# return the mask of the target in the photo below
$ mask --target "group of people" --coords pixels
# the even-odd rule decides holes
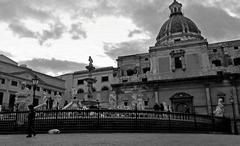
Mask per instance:
[[[163,102],[159,104],[157,102],[153,107],[154,111],[168,112],[172,112],[172,110],[171,106],[166,104],[166,102]],[[191,112],[191,110],[189,106],[188,105],[184,105],[184,108],[182,112],[188,114],[192,113]]]
[[[172,111],[171,106],[166,104],[166,102],[163,102],[159,104],[157,102],[153,107],[154,111],[162,111],[163,112]]]

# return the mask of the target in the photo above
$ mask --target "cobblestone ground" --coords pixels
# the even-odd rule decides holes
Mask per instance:
[[[35,137],[31,138],[26,138],[26,135],[0,135],[0,146],[240,146],[240,136],[231,135],[209,134],[156,134],[128,133],[124,133],[102,134],[90,134],[81,133],[79,134],[60,134],[56,135],[44,134],[40,134]]]

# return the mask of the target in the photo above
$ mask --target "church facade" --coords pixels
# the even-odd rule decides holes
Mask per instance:
[[[138,54],[120,57],[117,59],[119,72],[119,83],[112,85],[114,91],[116,91],[116,97],[119,105],[121,104],[133,106],[132,101],[140,98],[144,109],[150,109],[157,103],[165,103],[169,106],[169,110],[176,112],[184,112],[187,106],[189,108],[191,113],[194,112],[201,114],[212,114],[216,107],[219,99],[222,98],[225,109],[224,114],[226,116],[231,116],[232,110],[230,98],[234,98],[235,112],[239,117],[239,98],[240,94],[239,89],[240,57],[240,40],[215,43],[210,45],[205,38],[201,34],[201,32],[193,21],[183,15],[182,10],[182,4],[175,0],[169,7],[170,11],[170,17],[162,26],[156,39],[156,44],[149,48],[149,53]]]
[[[182,10],[182,4],[175,0],[169,7],[170,11],[169,18],[162,26],[157,36],[155,45],[150,47],[147,53],[129,55],[117,57],[117,68],[109,68],[101,70],[97,69],[95,73],[96,77],[100,84],[95,85],[99,94],[105,92],[100,89],[103,85],[100,80],[105,76],[111,76],[111,79],[107,81],[108,91],[104,96],[98,97],[99,101],[110,102],[114,101],[116,107],[145,110],[152,110],[154,105],[163,103],[168,106],[168,110],[176,112],[185,112],[187,106],[190,113],[207,114],[212,115],[218,103],[219,99],[222,99],[224,107],[224,116],[232,116],[232,105],[229,99],[233,99],[234,103],[235,112],[239,117],[240,89],[239,85],[240,79],[240,40],[221,42],[210,44],[201,34],[201,32],[193,21],[183,15]],[[74,96],[81,98],[86,95],[84,87],[79,87],[84,85],[80,85],[76,82],[87,76],[87,72],[83,71],[61,76],[66,82],[66,91],[71,91],[72,88],[78,91]]]

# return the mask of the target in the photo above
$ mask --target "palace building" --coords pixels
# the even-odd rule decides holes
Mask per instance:
[[[99,94],[97,98],[105,102],[109,99],[111,94],[114,94],[115,101],[117,106],[126,107],[135,107],[147,110],[152,109],[155,104],[166,103],[169,109],[175,112],[184,112],[187,106],[191,113],[206,114],[212,114],[216,107],[220,98],[223,100],[225,116],[231,116],[233,110],[229,99],[233,98],[235,111],[238,117],[239,113],[240,87],[239,88],[240,76],[240,40],[221,42],[210,44],[201,34],[201,32],[195,23],[190,19],[183,15],[182,10],[182,4],[175,0],[169,7],[170,11],[170,15],[168,19],[162,26],[156,38],[156,42],[154,46],[149,47],[149,51],[145,53],[118,57],[117,62],[117,68],[102,68],[94,70],[97,78],[96,91]],[[65,81],[66,91],[71,92],[71,88],[76,90],[75,96],[80,97],[86,93],[84,83],[81,79],[87,77],[87,71],[74,72],[76,73],[61,76]],[[106,91],[102,89],[106,86],[107,94],[102,93]],[[106,79],[106,84],[104,83]]]
[[[65,81],[58,78],[47,75],[33,70],[29,68],[25,65],[18,65],[18,63],[3,55],[0,55],[0,100],[1,110],[7,110],[11,111],[16,110],[17,102],[23,98],[29,97],[30,102],[25,104],[33,104],[37,105],[43,102],[43,96],[47,96],[49,100],[53,100],[58,96],[63,96],[65,89],[64,85]],[[35,77],[37,77],[39,81],[38,82],[35,93],[35,97],[33,100],[33,86],[32,79]]]

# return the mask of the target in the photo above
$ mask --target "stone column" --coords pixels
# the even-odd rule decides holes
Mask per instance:
[[[171,68],[172,72],[175,72],[175,58],[173,57],[171,57]]]
[[[239,107],[238,102],[237,96],[238,98],[237,93],[236,86],[232,86],[232,94],[234,101],[235,109],[236,117],[239,117],[239,109],[238,111]]]
[[[159,99],[158,92],[159,94],[158,90],[158,87],[155,87],[154,85],[153,89],[154,91],[155,103],[159,104]]]
[[[212,103],[211,94],[209,86],[208,86],[206,87],[205,88],[206,99],[207,111],[209,115],[211,115],[213,110],[212,107]]]
[[[154,91],[155,97],[155,103],[156,103],[160,104],[159,103],[158,91]]]
[[[186,67],[185,56],[182,56],[181,59],[182,59],[182,63],[183,71],[187,70],[186,69]]]

